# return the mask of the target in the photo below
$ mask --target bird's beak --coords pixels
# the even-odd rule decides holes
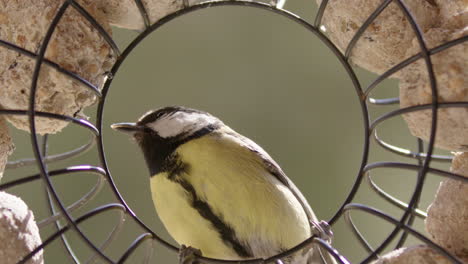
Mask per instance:
[[[145,130],[143,126],[140,126],[135,123],[114,123],[116,124],[112,124],[111,127],[113,129],[124,133],[133,135],[136,132]]]

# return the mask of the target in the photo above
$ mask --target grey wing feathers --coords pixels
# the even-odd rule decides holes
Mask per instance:
[[[293,194],[301,204],[307,216],[310,221],[318,221],[312,209],[303,195],[295,185],[285,174],[274,160],[259,146],[254,142],[246,137],[242,137],[242,141],[244,141],[245,145],[249,150],[253,152],[259,157],[260,157],[268,171],[282,183],[291,190]]]
[[[254,142],[248,138],[242,137],[242,140],[245,144],[248,149],[253,152],[259,157],[260,157],[268,171],[282,183],[291,190],[293,194],[301,204],[310,222],[318,223],[318,220],[309,204],[303,195],[300,191],[295,185],[285,174],[274,160],[260,147]],[[327,251],[323,249],[318,245],[313,245],[314,248],[311,255],[307,260],[307,263],[299,263],[302,264],[336,264],[336,260]]]
[[[276,177],[291,190],[296,197],[299,201],[304,209],[308,217],[309,221],[314,222],[318,222],[317,218],[313,212],[310,206],[307,202],[305,198],[302,194],[294,184],[278,167],[276,167],[279,174],[272,173]],[[334,257],[329,254],[325,249],[323,249],[318,245],[314,245],[313,248],[312,253],[305,264],[336,264]]]
[[[307,216],[310,221],[317,221],[317,218],[309,204],[303,195],[300,191],[295,185],[285,174],[273,160],[265,159],[263,159],[264,162],[266,166],[272,175],[273,175],[281,182],[287,187],[290,189],[293,194],[298,200],[303,208]]]

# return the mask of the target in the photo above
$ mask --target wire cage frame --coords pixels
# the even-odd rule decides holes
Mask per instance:
[[[172,251],[178,251],[177,247],[164,240],[143,223],[127,204],[120,193],[108,168],[102,136],[103,116],[107,95],[114,77],[127,57],[141,41],[173,19],[198,10],[223,6],[238,6],[262,9],[284,17],[303,27],[325,44],[334,54],[348,75],[360,104],[364,130],[364,140],[362,156],[358,172],[347,196],[328,222],[332,226],[342,217],[368,254],[361,263],[368,263],[376,259],[393,241],[397,241],[397,248],[401,247],[410,235],[433,248],[454,263],[462,263],[462,261],[412,227],[416,218],[426,218],[426,213],[418,207],[420,197],[429,173],[437,176],[468,182],[466,177],[430,167],[433,161],[451,162],[452,156],[434,155],[434,144],[438,121],[437,110],[443,108],[468,108],[468,102],[438,102],[438,89],[431,56],[468,40],[468,36],[460,37],[430,49],[426,45],[420,28],[403,0],[384,0],[367,19],[352,38],[343,54],[320,28],[323,16],[329,1],[322,0],[313,22],[309,22],[297,15],[281,8],[281,4],[276,2],[268,3],[245,0],[222,0],[208,1],[185,7],[151,24],[147,10],[141,0],[134,0],[144,21],[145,29],[122,51],[111,37],[89,12],[73,0],[66,0],[58,9],[37,52],[31,52],[12,43],[0,39],[0,48],[9,49],[35,60],[35,65],[31,80],[28,110],[14,110],[0,109],[0,115],[12,115],[27,116],[29,121],[31,146],[34,154],[34,158],[11,161],[6,166],[11,169],[31,165],[37,166],[38,174],[1,184],[0,190],[6,190],[15,186],[42,181],[47,191],[51,216],[38,222],[40,228],[51,224],[55,225],[56,231],[40,245],[18,263],[25,263],[37,253],[56,240],[61,240],[68,254],[75,263],[81,263],[74,253],[65,236],[66,232],[75,232],[82,241],[94,252],[94,256],[87,261],[98,259],[104,263],[124,263],[140,247],[147,241],[154,241]],[[420,52],[398,63],[380,75],[368,87],[363,87],[350,62],[350,56],[356,44],[366,30],[391,2],[396,4],[409,22],[419,44]],[[79,12],[97,31],[112,49],[117,59],[111,70],[107,74],[103,87],[97,87],[82,77],[45,58],[46,51],[55,29],[68,9],[73,9]],[[39,73],[43,64],[51,67],[70,79],[78,82],[98,96],[98,104],[95,124],[84,119],[35,110]],[[398,98],[377,99],[370,97],[372,91],[391,75],[418,60],[424,60],[432,94],[432,103],[393,110],[371,120],[368,107],[400,103]],[[377,135],[377,127],[389,119],[405,114],[429,109],[432,114],[430,135],[426,150],[421,139],[415,139],[418,143],[418,150],[409,150],[388,143]],[[80,147],[69,152],[56,155],[48,155],[47,148],[48,136],[39,137],[35,125],[35,120],[39,117],[65,121],[84,128],[91,133],[91,139]],[[387,193],[373,181],[370,172],[380,168],[394,168],[417,172],[417,181],[409,201],[405,202]],[[97,181],[93,188],[79,200],[67,207],[61,199],[51,181],[52,177],[72,175],[81,172],[86,172],[97,175]],[[358,230],[350,215],[357,210],[383,220],[393,225],[393,230],[375,249]],[[232,261],[199,257],[203,263],[279,263],[278,260],[313,244],[317,244],[332,255],[338,263],[349,263],[348,259],[320,237],[313,236],[300,244],[282,253],[267,259],[260,259]],[[93,243],[80,228],[80,223],[109,211],[119,212],[119,219],[108,236],[105,242],[100,245]],[[105,251],[122,228],[125,216],[139,225],[143,231],[121,255],[117,260],[110,258]],[[402,216],[398,219],[367,205],[352,202],[365,180],[369,183],[372,189],[384,199],[402,210]],[[47,167],[48,163],[71,158],[92,148],[97,148],[100,166],[80,165],[51,171]],[[70,213],[93,199],[106,183],[110,186],[117,202],[98,207],[76,218]],[[369,150],[372,142],[386,150],[401,156],[413,159],[415,163],[393,162],[369,162]],[[149,256],[154,247],[148,247],[147,264],[151,261]],[[57,220],[65,219],[67,224],[62,226]]]

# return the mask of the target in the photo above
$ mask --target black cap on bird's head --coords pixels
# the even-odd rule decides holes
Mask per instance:
[[[110,126],[118,131],[130,134],[136,139],[143,152],[149,168],[153,175],[160,170],[162,164],[167,157],[172,154],[178,146],[193,139],[201,137],[219,128],[223,124],[220,120],[208,113],[198,110],[176,106],[169,106],[148,112],[144,115],[135,123],[117,123]]]
[[[177,106],[169,106],[154,110],[148,112],[144,115],[135,123],[118,123],[111,125],[112,128],[119,131],[135,135],[137,133],[155,133],[162,138],[167,139],[183,139],[197,133],[201,130],[208,128],[213,129],[223,123],[218,119],[208,113],[199,110]]]

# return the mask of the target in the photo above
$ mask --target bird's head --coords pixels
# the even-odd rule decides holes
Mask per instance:
[[[150,134],[158,137],[162,140],[174,141],[182,140],[191,137],[204,130],[212,130],[220,126],[222,123],[219,119],[205,112],[198,110],[177,106],[169,106],[147,112],[135,123],[118,123],[111,125],[113,129],[133,135],[138,139],[143,134]]]
[[[171,155],[178,146],[188,141],[208,134],[222,126],[223,124],[219,119],[203,111],[177,106],[170,106],[147,112],[135,123],[117,123],[110,126],[114,129],[132,135],[142,149],[144,155],[152,175],[170,154]]]

